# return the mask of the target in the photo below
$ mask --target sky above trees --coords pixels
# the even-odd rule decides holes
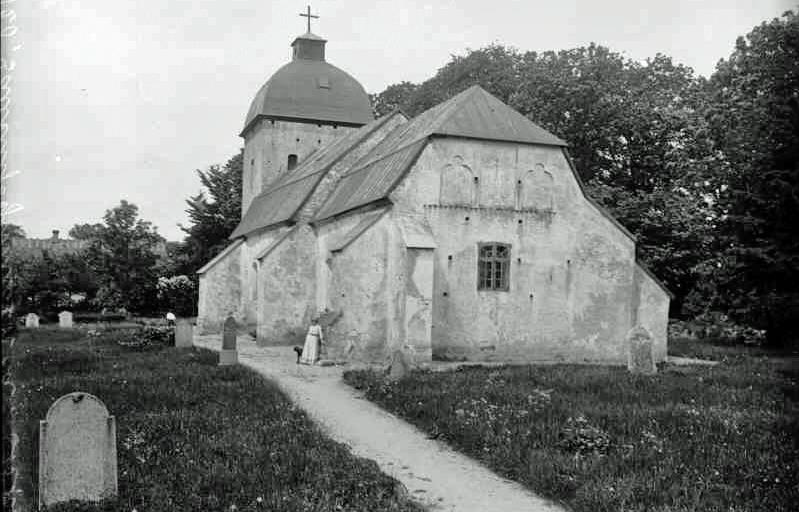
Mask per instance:
[[[8,171],[20,173],[4,181],[5,199],[24,208],[3,220],[23,225],[29,236],[47,236],[52,228],[67,232],[75,223],[98,222],[101,213],[126,198],[139,206],[142,217],[153,222],[168,240],[183,238],[177,224],[187,222],[185,199],[201,190],[196,169],[224,163],[243,143],[237,135],[254,92],[281,65],[289,60],[289,42],[305,29],[305,20],[297,16],[307,3],[295,1],[194,1],[190,2],[41,0],[8,4],[16,15],[14,36],[3,40],[4,65],[10,64],[10,98]],[[451,56],[495,42],[527,50],[561,50],[597,42],[638,61],[663,53],[709,77],[717,61],[733,53],[735,39],[793,6],[785,0],[743,1],[719,0],[662,2],[565,0],[548,4],[545,10],[530,2],[495,1],[360,1],[336,2],[316,1],[311,9],[322,18],[314,21],[313,31],[329,39],[327,60],[353,74],[371,94],[381,92],[387,85],[403,81],[422,82],[447,63]]]

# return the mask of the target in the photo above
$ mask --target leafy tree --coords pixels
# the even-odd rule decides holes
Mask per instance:
[[[180,227],[186,234],[181,250],[182,260],[174,272],[194,276],[195,272],[229,244],[228,236],[233,232],[241,217],[242,178],[243,168],[243,151],[229,159],[223,167],[216,165],[210,166],[206,171],[198,170],[198,174],[205,190],[187,200],[190,225]]]
[[[103,225],[99,223],[90,224],[86,223],[84,224],[80,224],[73,226],[68,233],[71,238],[78,240],[90,240],[99,235],[102,230]]]
[[[407,111],[414,94],[418,88],[418,85],[406,81],[391,85],[382,92],[378,94],[372,94],[370,97],[375,115],[377,117],[387,114],[397,109]]]
[[[719,252],[720,306],[726,308],[735,318],[766,329],[769,341],[774,344],[799,343],[799,243],[799,101],[799,17],[789,10],[782,17],[757,26],[745,37],[740,37],[731,56],[719,63],[707,86],[711,99],[707,112],[713,137],[719,150],[729,162],[720,201],[724,214],[720,227]]]
[[[154,307],[156,278],[154,270],[158,257],[155,251],[158,245],[164,241],[150,222],[138,218],[138,209],[134,204],[122,200],[118,206],[105,212],[103,224],[94,226],[89,237],[90,245],[87,251],[88,260],[93,270],[100,277],[102,297],[118,296],[120,305],[130,310],[145,311]]]

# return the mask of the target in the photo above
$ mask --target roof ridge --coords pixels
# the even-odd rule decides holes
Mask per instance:
[[[394,155],[399,152],[404,150],[428,138],[430,135],[424,135],[414,139],[410,142],[399,147],[379,157],[369,161],[363,165],[347,172],[342,177],[356,174],[366,169],[370,166]]]

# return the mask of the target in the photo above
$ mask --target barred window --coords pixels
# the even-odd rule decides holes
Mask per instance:
[[[478,246],[478,290],[485,290],[508,291],[509,287],[510,257],[510,251],[511,247],[509,244],[491,243],[480,243]]]

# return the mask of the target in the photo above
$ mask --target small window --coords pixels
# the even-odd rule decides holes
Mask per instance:
[[[287,168],[289,171],[294,169],[297,165],[297,155],[295,154],[290,154],[288,157],[287,164]]]
[[[323,88],[328,89],[330,88],[330,83],[328,77],[324,76],[322,76],[318,78],[318,84],[319,88]]]
[[[509,291],[510,253],[511,246],[507,244],[493,243],[482,243],[478,245],[478,290]]]

